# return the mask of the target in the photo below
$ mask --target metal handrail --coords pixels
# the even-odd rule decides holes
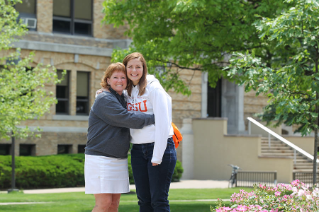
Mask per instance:
[[[297,146],[284,138],[271,130],[263,125],[261,124],[257,121],[250,117],[246,118],[251,122],[253,123],[270,134],[275,137],[289,146],[295,150],[293,151],[297,151],[306,157],[313,161],[314,159],[313,155],[310,154]],[[317,158],[316,162],[319,163],[319,161]],[[295,154],[294,160],[296,160],[296,156]]]

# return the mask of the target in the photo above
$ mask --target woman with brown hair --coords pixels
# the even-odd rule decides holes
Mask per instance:
[[[173,133],[172,122],[172,108],[171,97],[168,95],[159,82],[153,75],[148,75],[147,66],[145,59],[141,53],[136,52],[128,55],[124,58],[123,63],[126,68],[129,81],[127,89],[127,109],[135,114],[142,113],[155,115],[155,125],[146,126],[141,129],[130,129],[132,146],[131,153],[131,162],[136,189],[137,196],[139,200],[140,212],[165,212],[170,210],[168,199],[168,193],[172,177],[176,163],[176,151],[172,137]]]

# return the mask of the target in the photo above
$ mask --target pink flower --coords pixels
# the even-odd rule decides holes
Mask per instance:
[[[303,196],[305,193],[305,191],[301,189],[298,191],[298,196]]]
[[[239,205],[236,209],[239,211],[247,211],[247,206],[243,205]]]
[[[315,188],[313,191],[313,196],[318,197],[319,197],[319,192],[318,188]]]
[[[254,206],[259,210],[263,209],[262,208],[261,206],[257,205]]]
[[[280,196],[281,192],[277,191],[276,193],[275,191],[275,196]]]
[[[226,212],[232,209],[228,207],[222,207],[218,209],[217,208],[216,212]]]
[[[295,180],[290,184],[294,186],[298,186],[300,182],[298,179],[296,180]]]

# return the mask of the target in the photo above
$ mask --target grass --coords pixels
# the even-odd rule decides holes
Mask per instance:
[[[20,193],[0,194],[0,203],[11,202],[47,202],[43,204],[17,205],[0,205],[0,211],[3,212],[42,212],[42,211],[49,212],[90,212],[94,205],[94,195],[86,195],[82,192],[76,192],[72,193],[41,194],[26,194]],[[215,199],[219,198],[224,199],[229,199],[232,193],[239,192],[240,188],[233,188],[231,189],[174,189],[170,190],[169,196],[171,211],[178,212],[193,212],[210,211],[210,205],[215,205],[216,202],[211,201],[205,202],[193,200],[210,199]],[[121,200],[119,210],[121,212],[138,212],[139,208],[137,204],[136,194],[126,194],[121,196]],[[253,190],[245,188],[246,191]],[[188,201],[181,201],[183,200],[190,200]]]

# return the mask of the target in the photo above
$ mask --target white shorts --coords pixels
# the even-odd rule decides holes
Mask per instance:
[[[85,155],[84,176],[85,174],[85,193],[88,194],[113,193],[111,194],[120,193],[127,193],[130,191],[129,188],[128,163],[127,159],[121,159],[109,157],[101,156],[89,155]]]

